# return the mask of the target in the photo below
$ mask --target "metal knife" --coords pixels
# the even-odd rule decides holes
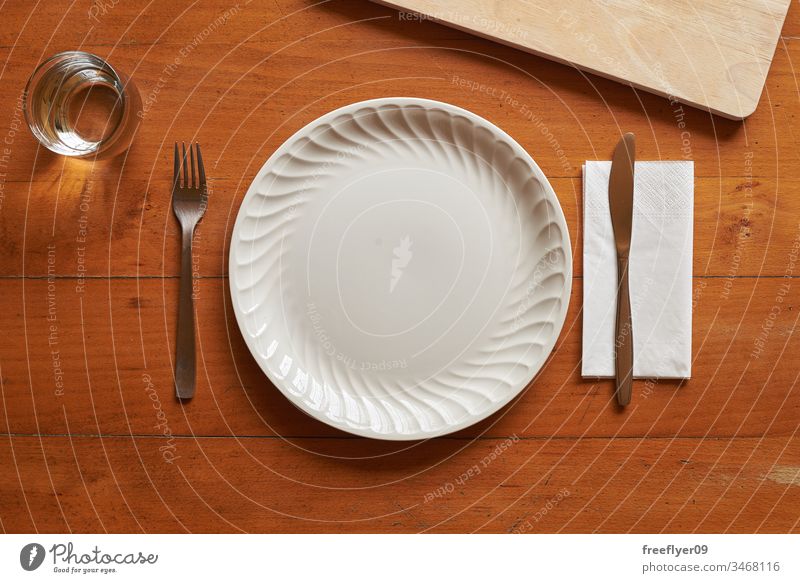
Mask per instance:
[[[616,395],[619,405],[624,406],[630,402],[632,393],[633,365],[633,342],[628,270],[632,231],[635,151],[635,135],[627,132],[616,146],[612,160],[609,182],[609,205],[616,247],[618,272],[617,309],[615,344]]]

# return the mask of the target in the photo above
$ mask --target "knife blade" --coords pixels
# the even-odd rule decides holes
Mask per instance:
[[[616,393],[618,405],[625,406],[631,401],[633,370],[633,340],[628,271],[632,233],[634,184],[635,136],[631,133],[626,133],[616,146],[613,156],[609,180],[609,205],[617,257],[618,275],[616,328],[614,349],[615,357]]]

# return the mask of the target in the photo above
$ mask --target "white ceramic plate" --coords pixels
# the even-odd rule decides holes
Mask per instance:
[[[422,439],[449,433],[478,422],[500,409],[530,383],[552,350],[564,322],[571,288],[571,248],[564,216],[551,186],[531,157],[507,134],[478,115],[445,103],[415,98],[386,98],[356,103],[326,114],[297,132],[271,156],[251,184],[239,211],[231,243],[230,282],[234,311],[248,347],[270,380],[300,409],[331,426],[362,436],[398,440]]]

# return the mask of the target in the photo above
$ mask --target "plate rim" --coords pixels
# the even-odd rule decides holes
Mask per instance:
[[[239,331],[251,355],[267,378],[287,400],[304,413],[328,426],[353,435],[387,441],[416,441],[448,435],[476,424],[496,414],[535,381],[552,356],[553,349],[562,333],[571,298],[573,283],[573,259],[571,238],[562,205],[550,182],[534,159],[513,137],[491,121],[471,111],[447,102],[425,98],[406,97],[383,97],[354,102],[334,109],[303,125],[281,144],[266,160],[253,178],[237,210],[228,253],[228,284],[231,302]],[[274,378],[256,350],[253,337],[245,332],[244,314],[235,298],[238,291],[234,286],[234,277],[231,273],[231,266],[235,264],[235,245],[242,221],[242,210],[251,199],[259,194],[255,187],[273,165],[294,143],[315,127],[339,116],[368,107],[378,108],[385,105],[416,106],[427,108],[438,108],[466,117],[471,121],[486,125],[497,137],[501,138],[513,149],[515,154],[528,162],[547,196],[552,197],[556,211],[555,221],[559,223],[564,237],[565,266],[564,273],[566,282],[562,299],[560,312],[553,318],[557,331],[545,346],[545,357],[530,378],[480,414],[469,417],[461,422],[447,426],[435,431],[417,431],[410,433],[377,433],[369,427],[356,428],[324,416],[321,411],[310,409],[288,389],[287,380]]]

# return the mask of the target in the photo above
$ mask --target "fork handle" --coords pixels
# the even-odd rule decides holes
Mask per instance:
[[[191,399],[195,394],[196,372],[195,328],[193,298],[192,243],[194,226],[182,226],[181,276],[180,280],[175,378],[176,395],[178,399]]]
[[[615,348],[616,397],[619,405],[624,406],[629,404],[632,394],[633,366],[633,337],[628,272],[628,256],[618,256],[618,277],[617,310]]]

